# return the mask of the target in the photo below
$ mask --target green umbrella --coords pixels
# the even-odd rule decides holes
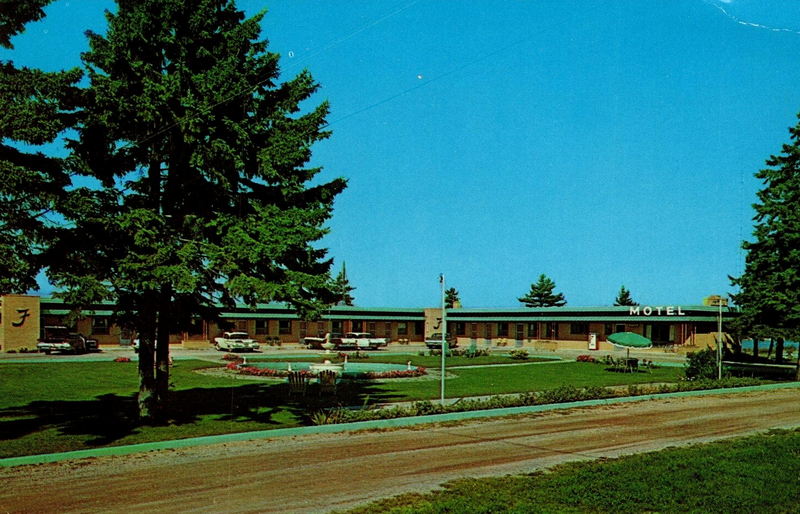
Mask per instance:
[[[625,347],[628,351],[628,356],[630,352],[630,348],[652,348],[652,341],[642,335],[631,332],[617,332],[619,333],[614,333],[607,336],[608,341],[616,346]]]

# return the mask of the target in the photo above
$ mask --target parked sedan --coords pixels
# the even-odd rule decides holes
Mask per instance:
[[[425,339],[426,346],[430,349],[441,349],[442,339],[442,333],[434,333]],[[447,344],[449,349],[457,348],[458,344],[455,338],[451,334],[447,334],[446,339]]]

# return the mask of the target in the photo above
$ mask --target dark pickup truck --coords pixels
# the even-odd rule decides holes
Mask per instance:
[[[47,354],[54,352],[79,354],[88,352],[99,351],[98,342],[96,339],[87,338],[81,334],[70,332],[68,328],[64,326],[45,326],[42,332],[42,336],[39,340],[37,347],[38,351]]]

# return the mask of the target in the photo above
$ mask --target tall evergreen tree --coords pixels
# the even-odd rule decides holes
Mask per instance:
[[[782,362],[784,338],[800,338],[800,232],[800,124],[790,129],[790,143],[782,145],[782,153],[767,160],[767,167],[755,174],[765,185],[757,194],[759,202],[753,205],[755,210],[753,240],[744,242],[743,247],[747,253],[743,276],[732,278],[732,284],[739,287],[739,293],[731,296],[743,312],[739,322],[755,339],[768,337],[776,339],[776,357],[778,362]]]
[[[630,292],[623,284],[614,302],[614,306],[635,306],[639,304],[632,299]]]
[[[286,302],[306,317],[312,317],[333,301],[326,251],[314,245],[326,232],[334,197],[346,187],[345,179],[308,185],[321,169],[307,167],[313,143],[329,136],[324,129],[328,103],[312,108],[300,107],[319,88],[307,71],[279,85],[279,55],[267,51],[267,42],[260,39],[262,13],[247,19],[232,0],[119,0],[117,13],[108,13],[108,34],[90,34],[90,51],[83,55],[90,82],[85,118],[73,147],[75,161],[104,187],[73,191],[63,211],[73,225],[58,240],[65,259],[51,271],[51,280],[68,291],[67,300],[85,302],[108,298],[121,305],[120,319],[139,333],[139,415],[148,418],[163,416],[169,381],[168,335],[188,326],[193,312],[211,316],[241,300],[250,306],[269,301]]]
[[[453,308],[456,304],[456,303],[460,304],[460,299],[458,290],[452,287],[445,290],[445,308]]]
[[[52,214],[70,181],[62,160],[37,151],[21,150],[53,142],[74,123],[80,94],[76,84],[82,75],[79,69],[60,72],[46,72],[36,69],[15,66],[12,61],[2,61],[0,65],[0,147],[0,293],[21,293],[37,288],[36,275],[47,263],[45,251],[53,224]],[[0,46],[13,50],[12,37],[22,32],[26,23],[40,19],[45,15],[43,9],[51,0],[5,0],[0,11]]]
[[[336,299],[336,305],[354,306],[354,298],[351,294],[355,289],[355,287],[351,286],[346,271],[346,263],[342,262],[342,267],[336,278],[334,280],[332,289],[334,296]]]
[[[555,282],[544,274],[541,274],[537,282],[531,285],[530,291],[522,297],[517,299],[527,307],[556,307],[566,305],[566,301],[563,293],[554,294]]]

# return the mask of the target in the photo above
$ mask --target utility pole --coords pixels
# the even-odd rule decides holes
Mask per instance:
[[[446,353],[448,349],[447,336],[446,304],[445,297],[445,278],[443,274],[440,274],[441,298],[441,306],[442,322],[441,327],[442,331],[441,348],[441,374],[440,397],[441,406],[445,404],[445,375],[446,365],[445,363]]]

